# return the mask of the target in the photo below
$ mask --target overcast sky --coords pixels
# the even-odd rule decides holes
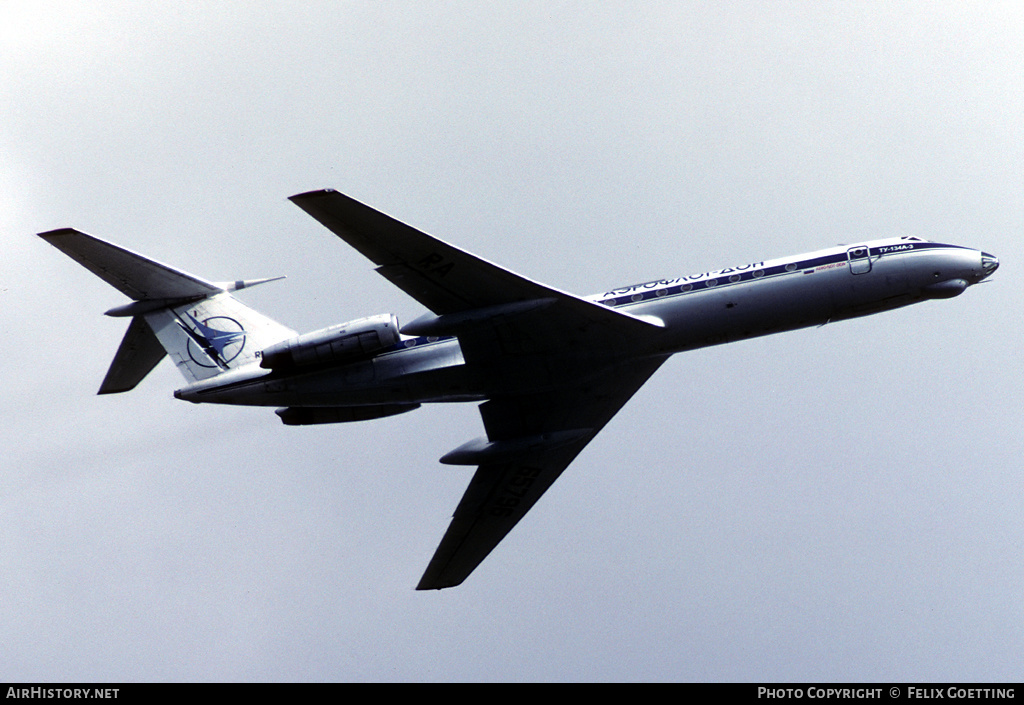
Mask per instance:
[[[1024,545],[1020,266],[1024,225],[1024,5],[1018,2],[231,2],[163,3],[0,1],[0,414],[0,681],[194,680],[702,680],[1019,681],[1024,650]],[[884,236],[912,235],[985,249],[1002,261],[992,281],[962,296],[849,322],[680,355],[661,369],[462,587],[438,592],[413,591],[473,471],[437,464],[439,456],[483,432],[475,405],[445,405],[362,424],[287,429],[270,410],[189,405],[170,396],[184,381],[166,361],[131,394],[95,396],[126,323],[100,315],[126,299],[33,234],[73,226],[213,280],[289,275],[239,298],[296,329],[307,330],[390,310],[407,322],[425,311],[285,197],[331,186],[450,242],[540,281],[580,294]]]

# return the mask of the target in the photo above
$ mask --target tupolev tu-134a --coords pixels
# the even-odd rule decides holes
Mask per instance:
[[[460,585],[519,521],[609,420],[672,354],[882,312],[926,300],[951,298],[990,276],[999,266],[994,255],[965,247],[909,237],[875,240],[683,277],[653,281],[581,297],[532,281],[430,236],[331,189],[294,195],[290,200],[377,265],[376,270],[430,311],[402,327],[390,314],[371,316],[302,335],[242,304],[230,293],[271,279],[213,283],[72,229],[53,230],[39,235],[133,300],[106,313],[132,320],[98,393],[130,391],[168,354],[189,383],[173,395],[189,402],[271,406],[286,425],[341,423],[379,418],[411,411],[425,403],[478,401],[486,434],[443,455],[441,463],[478,467],[416,589],[439,589]]]

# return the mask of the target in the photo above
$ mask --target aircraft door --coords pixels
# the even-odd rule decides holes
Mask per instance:
[[[847,253],[850,271],[854,275],[867,273],[871,271],[870,249],[865,246],[858,246],[849,249]]]

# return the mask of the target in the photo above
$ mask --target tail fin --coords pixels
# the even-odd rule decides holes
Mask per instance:
[[[61,229],[39,234],[43,238],[105,281],[133,299],[132,303],[109,310],[106,315],[133,318],[100,389],[99,394],[123,392],[134,388],[168,353],[188,382],[205,379],[256,360],[264,348],[293,336],[297,333],[246,306],[230,295],[231,291],[274,280],[266,279],[218,283],[210,282],[72,229]]]

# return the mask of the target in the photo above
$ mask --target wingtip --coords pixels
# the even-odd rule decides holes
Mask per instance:
[[[425,580],[422,580],[415,588],[416,591],[438,591],[458,586],[462,581],[454,583],[446,583],[442,584],[434,582],[429,582]]]
[[[50,240],[58,237],[70,235],[80,235],[84,234],[73,228],[58,228],[58,229],[37,233],[37,236],[46,240]]]
[[[334,189],[328,188],[321,189],[304,192],[290,196],[288,200],[295,202],[301,200],[323,196],[329,194],[337,193]]]

